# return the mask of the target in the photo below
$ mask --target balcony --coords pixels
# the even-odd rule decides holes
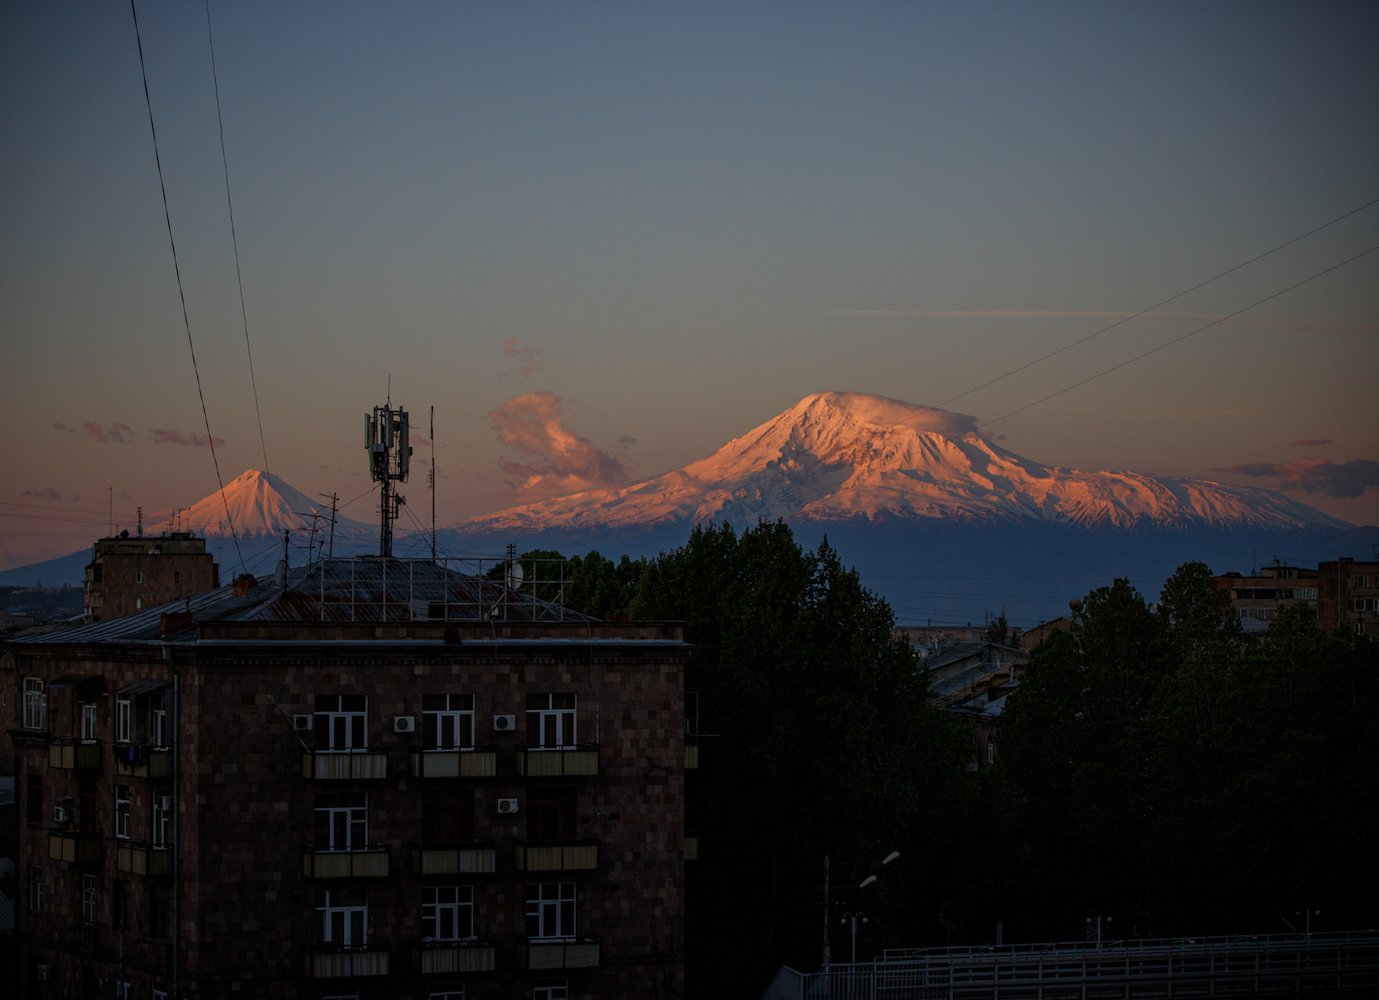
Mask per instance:
[[[484,873],[493,873],[496,869],[496,852],[493,846],[484,844],[449,845],[415,844],[411,844],[411,867],[413,872],[424,875],[442,875]]]
[[[600,942],[592,939],[568,940],[528,939],[519,943],[519,960],[522,968],[532,971],[546,971],[570,969],[597,968],[600,964]]]
[[[136,744],[120,744],[115,747],[116,772],[121,776],[160,779],[165,779],[171,777],[171,750],[166,747],[153,747]]]
[[[86,771],[100,770],[101,761],[101,746],[97,743],[67,739],[53,741],[49,746],[49,767],[55,769]]]
[[[690,836],[686,835],[684,843],[684,861],[697,861],[699,857],[699,841],[697,836]]]
[[[684,766],[686,770],[694,770],[699,768],[699,745],[695,743],[685,745],[685,759]]]
[[[415,967],[420,974],[457,974],[494,971],[495,967],[495,949],[492,944],[478,941],[450,942],[427,941],[415,949]]]
[[[518,872],[563,872],[596,870],[599,865],[599,843],[596,839],[558,843],[547,843],[531,844],[519,841],[514,844],[514,867]]]
[[[595,744],[568,748],[518,748],[516,757],[518,775],[524,777],[593,777],[599,775],[599,746]]]
[[[496,772],[496,753],[491,750],[460,750],[445,750],[413,751],[411,755],[411,768],[413,776],[424,779],[463,778],[480,778],[493,777]]]
[[[307,750],[303,757],[303,778],[320,780],[374,780],[387,778],[387,753],[377,753],[349,751]]]
[[[49,831],[49,859],[76,864],[99,864],[103,859],[103,838],[99,832]]]
[[[116,868],[120,872],[143,876],[165,876],[171,874],[172,862],[171,852],[165,848],[151,847],[147,845],[121,841],[117,843]]]
[[[308,847],[303,850],[303,876],[312,879],[384,878],[390,875],[390,858],[386,846],[374,845],[360,850],[344,850],[334,851]]]
[[[389,952],[383,947],[365,947],[351,950],[314,950],[307,953],[305,974],[312,978],[333,978],[385,976],[389,974]]]

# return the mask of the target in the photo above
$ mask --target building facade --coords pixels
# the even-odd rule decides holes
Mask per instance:
[[[1379,562],[1342,558],[1338,560],[1320,563],[1317,572],[1317,612],[1319,625],[1326,630],[1344,630],[1363,635],[1379,634]]]
[[[188,532],[173,532],[155,536],[131,536],[126,532],[119,536],[100,539],[93,545],[93,561],[85,568],[84,591],[84,618],[87,623],[98,622],[183,599],[215,589],[219,584],[217,567],[211,554],[206,551],[205,540]]]
[[[1237,572],[1230,572],[1215,577],[1217,587],[1230,595],[1232,611],[1244,622],[1271,622],[1281,609],[1299,604],[1316,608],[1318,600],[1318,570],[1277,564],[1263,567],[1257,573],[1248,575]]]
[[[5,652],[19,801],[19,996],[24,997],[165,997],[474,998],[675,997],[683,994],[684,774],[686,761],[683,668],[687,649],[677,624],[597,622],[428,561],[334,560],[292,572],[281,587],[248,580],[173,606],[10,645]]]

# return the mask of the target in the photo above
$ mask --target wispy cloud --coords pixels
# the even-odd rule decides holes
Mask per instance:
[[[23,490],[20,495],[31,498],[42,499],[60,502],[64,500],[63,496],[55,489],[48,488],[44,489],[39,489]]]
[[[1288,442],[1288,447],[1301,448],[1309,448],[1322,447],[1334,443],[1331,439],[1300,439]]]
[[[515,495],[528,500],[626,483],[628,475],[620,460],[591,441],[565,428],[562,399],[549,391],[538,391],[513,398],[490,412],[489,416],[501,442],[528,457],[527,461],[508,461],[501,466]]]
[[[518,346],[517,337],[509,337],[504,345],[504,353],[521,361],[521,374],[525,377],[530,377],[537,368],[541,366],[542,358],[541,354],[535,348]]]
[[[149,439],[155,444],[170,444],[187,447],[208,447],[212,440],[198,433],[185,434],[175,429],[167,429],[155,428],[149,431]],[[225,441],[216,435],[213,439],[215,447],[224,447]]]
[[[1227,314],[1154,311],[1076,310],[1010,310],[980,309],[953,310],[913,309],[833,309],[823,311],[824,315],[887,318],[1027,320],[1081,320],[1124,321],[1132,318],[1147,321],[1170,322],[1220,323],[1224,327],[1254,330],[1261,332],[1351,334],[1379,337],[1379,323],[1341,323],[1246,315],[1226,318]]]
[[[60,422],[55,422],[51,425],[53,429],[69,433],[75,433],[77,429],[66,425]]]
[[[1281,488],[1323,494],[1331,497],[1350,499],[1359,497],[1371,488],[1379,488],[1379,460],[1351,460],[1340,464],[1321,459],[1303,458],[1284,463],[1253,463],[1223,468],[1219,467],[1213,470],[1254,477],[1279,479]]]
[[[83,428],[91,438],[101,445],[109,443],[122,444],[133,441],[136,435],[129,425],[122,423],[116,423],[104,428],[99,422],[89,421],[83,424]]]

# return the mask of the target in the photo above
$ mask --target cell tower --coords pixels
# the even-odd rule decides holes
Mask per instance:
[[[380,512],[381,516],[380,555],[387,558],[392,555],[393,524],[405,499],[393,487],[393,483],[406,481],[408,477],[411,452],[407,411],[401,408],[393,409],[388,405],[374,407],[372,414],[366,414],[366,449],[369,454],[371,478],[381,486]]]

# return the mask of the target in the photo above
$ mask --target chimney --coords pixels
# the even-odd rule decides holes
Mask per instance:
[[[245,573],[236,577],[233,582],[234,591],[235,597],[247,597],[252,590],[256,587],[256,578],[251,574]]]

